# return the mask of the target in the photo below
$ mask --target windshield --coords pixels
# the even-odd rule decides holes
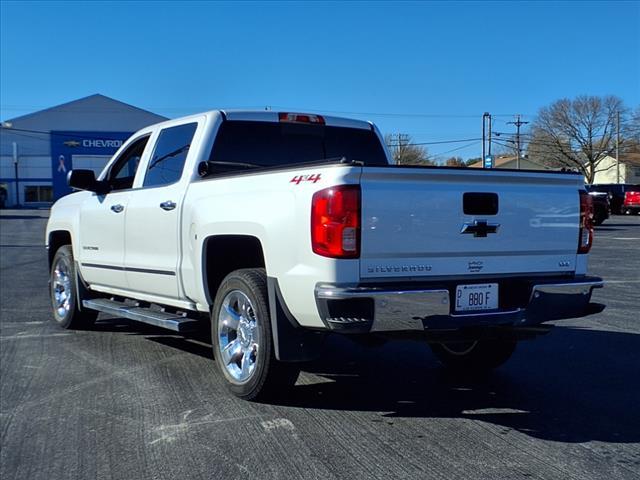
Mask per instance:
[[[360,161],[367,165],[388,165],[385,153],[376,134],[371,130],[311,124],[275,123],[251,121],[225,121],[221,126],[216,138],[210,157],[210,162],[251,164],[260,167],[272,167],[298,164],[315,161],[329,160],[344,157],[348,160]]]

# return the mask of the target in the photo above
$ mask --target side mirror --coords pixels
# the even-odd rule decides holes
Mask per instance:
[[[198,163],[197,172],[199,177],[203,178],[207,176],[210,172],[210,170],[208,162],[202,162]]]
[[[67,184],[72,188],[82,190],[91,191],[100,194],[107,193],[108,189],[106,186],[105,182],[97,181],[93,170],[83,169],[76,169],[69,171],[67,177]]]

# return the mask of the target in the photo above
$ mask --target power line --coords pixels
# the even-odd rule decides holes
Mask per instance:
[[[293,111],[311,111],[336,114],[359,115],[416,118],[477,118],[477,114],[458,114],[436,113],[412,112],[369,112],[347,111],[340,111],[320,109],[293,108],[280,105],[270,105],[270,108]],[[121,113],[120,109],[109,109],[91,110],[72,106],[66,107],[62,106],[58,107],[29,105],[22,106],[13,104],[0,105],[0,111],[16,111],[28,109],[49,109],[54,108],[59,111],[64,111],[78,113]],[[212,108],[211,106],[175,107],[145,106],[144,110],[184,112],[187,111],[192,112],[218,110],[245,110],[247,109],[264,110],[264,106],[242,106],[219,108]],[[514,114],[493,114],[497,117],[513,117]]]
[[[628,129],[623,132],[629,135],[632,135],[640,133],[640,128],[634,128],[632,129]],[[597,135],[592,135],[589,137],[593,139],[598,138],[603,138],[614,135],[613,131],[607,134]],[[507,132],[494,132],[494,134],[498,136],[503,135],[515,136],[515,133]],[[535,137],[535,133],[519,133],[523,137]]]
[[[638,153],[636,145],[630,145],[625,148],[620,146],[620,153],[623,154]],[[515,148],[513,144],[508,144],[503,141],[495,140],[494,138],[493,142],[498,145],[515,151]],[[579,154],[579,151],[571,150],[571,154]],[[558,145],[552,144],[548,144],[548,146],[556,146]],[[509,143],[514,141],[508,140]]]
[[[469,143],[469,144],[454,148],[446,151],[431,155],[430,158],[434,158],[440,157],[443,155],[467,148],[468,148],[477,144],[477,141],[473,141],[475,142]]]
[[[442,144],[459,143],[468,142],[473,141],[473,142],[482,140],[482,138],[480,137],[478,138],[461,139],[453,140],[438,141],[430,142],[415,142],[403,144],[403,146],[410,146],[431,145]],[[386,144],[390,147],[397,147],[397,144]]]

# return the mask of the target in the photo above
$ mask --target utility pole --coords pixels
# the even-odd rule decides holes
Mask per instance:
[[[517,169],[520,169],[521,148],[520,139],[520,127],[529,123],[530,122],[521,121],[521,114],[517,114],[515,122],[506,122],[509,124],[513,124],[517,127],[516,138],[517,160]]]
[[[403,148],[408,144],[409,140],[409,134],[396,133],[398,134],[391,134],[390,139],[391,145],[396,147],[396,151],[395,160],[396,164],[400,164],[402,160],[403,156]]]
[[[492,147],[492,117],[489,113],[488,118],[488,155],[490,156],[493,154],[491,153]]]
[[[616,120],[616,156],[617,178],[617,183],[619,184],[621,183],[620,172],[620,161],[619,154],[620,132],[620,113],[621,112],[617,111]]]

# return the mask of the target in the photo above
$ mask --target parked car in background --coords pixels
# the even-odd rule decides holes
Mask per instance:
[[[593,184],[584,186],[588,192],[603,192],[609,195],[611,214],[621,214],[625,213],[623,206],[625,202],[625,196],[626,192],[636,192],[640,191],[640,185],[634,184]]]
[[[634,186],[639,188],[632,190],[627,190],[625,193],[624,201],[622,209],[624,214],[640,213],[640,186]]]
[[[591,196],[593,203],[593,224],[597,226],[602,224],[605,220],[609,218],[611,212],[609,196],[607,193],[601,192],[590,192],[589,195]]]

